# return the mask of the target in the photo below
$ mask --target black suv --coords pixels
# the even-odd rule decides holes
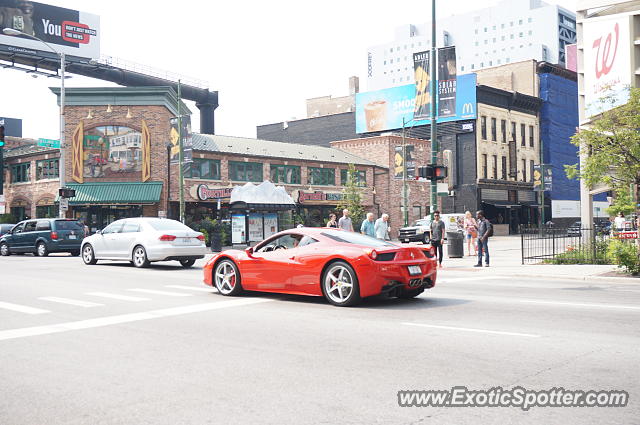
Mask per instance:
[[[55,252],[68,252],[75,256],[79,255],[82,239],[85,237],[83,224],[76,220],[66,219],[35,219],[20,222],[12,228],[10,232],[4,235],[0,239],[0,255],[5,256],[15,253],[25,253],[30,252],[42,257],[46,256],[50,253]]]

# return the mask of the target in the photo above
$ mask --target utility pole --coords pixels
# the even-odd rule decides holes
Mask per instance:
[[[65,180],[65,174],[66,170],[65,163],[65,92],[65,52],[59,52],[61,67],[60,65],[61,77],[60,106],[60,146],[59,169],[59,184],[60,188],[64,188],[66,183]],[[63,203],[61,198],[59,205],[59,218],[66,218],[66,209],[63,209]]]
[[[437,137],[436,100],[437,70],[436,63],[437,59],[436,52],[436,0],[432,0],[432,25],[431,48],[431,110],[431,123],[430,127],[431,139],[431,163],[435,165],[437,162],[438,146]],[[437,208],[437,183],[434,178],[431,182],[431,217],[433,220],[433,213]]]
[[[403,115],[402,138],[402,145],[403,167],[403,195],[402,199],[403,213],[404,225],[406,228],[409,224],[408,219],[408,209],[407,178],[407,174],[406,151],[405,128],[406,123]]]
[[[184,190],[183,160],[183,144],[182,123],[181,100],[181,80],[178,80],[178,94],[177,92],[178,99],[178,103],[177,107],[178,113],[178,123],[179,145],[179,211],[180,221],[185,224],[185,213]]]

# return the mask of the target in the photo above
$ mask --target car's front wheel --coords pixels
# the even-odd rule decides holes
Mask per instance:
[[[229,296],[238,295],[242,290],[240,273],[236,265],[232,260],[224,259],[215,266],[213,273],[213,278],[216,288],[222,295]]]
[[[185,268],[189,268],[193,266],[195,264],[195,260],[193,259],[188,259],[184,260],[180,260],[180,262],[181,266]]]
[[[133,263],[135,267],[142,268],[149,266],[150,262],[147,257],[146,251],[144,247],[139,245],[134,248],[133,253]]]
[[[48,256],[49,252],[48,251],[45,243],[43,242],[41,242],[37,244],[36,248],[36,252],[39,257],[44,257]]]
[[[5,256],[9,256],[10,254],[10,252],[8,244],[4,243],[3,243],[1,244],[0,245],[0,255]]]
[[[82,249],[82,258],[84,263],[88,265],[95,265],[97,262],[93,248],[90,244],[86,244]]]
[[[329,265],[323,274],[322,281],[322,289],[326,299],[332,304],[338,306],[353,306],[361,301],[358,278],[353,268],[347,263],[343,261],[338,261]]]

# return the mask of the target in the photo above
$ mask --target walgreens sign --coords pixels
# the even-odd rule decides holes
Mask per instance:
[[[633,71],[631,65],[630,16],[584,21],[584,62],[585,100],[586,116],[590,117],[626,103],[629,97],[628,88],[631,84]],[[613,98],[615,101],[604,100],[604,96]]]

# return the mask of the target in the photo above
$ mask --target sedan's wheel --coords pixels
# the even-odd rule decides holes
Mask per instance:
[[[185,268],[189,268],[195,264],[195,260],[193,259],[187,259],[185,260],[180,260],[180,262],[181,266]]]
[[[144,247],[143,247],[139,245],[134,248],[133,255],[133,263],[135,267],[142,268],[147,267],[150,263],[147,257],[146,251]]]
[[[39,242],[41,243],[38,243],[36,248],[36,252],[39,257],[44,257],[48,256],[48,251],[45,243],[43,242]]]
[[[82,249],[82,258],[84,263],[88,265],[93,265],[97,263],[97,261],[95,257],[94,251],[91,245],[90,244],[86,244]]]
[[[242,290],[240,273],[235,263],[230,260],[221,260],[216,266],[214,270],[214,280],[216,288],[222,295],[231,296],[239,294]]]
[[[356,304],[361,300],[360,296],[358,280],[355,272],[351,266],[345,262],[340,261],[330,265],[323,274],[322,285],[323,292],[328,301],[333,304],[339,306],[350,306]]]
[[[0,243],[0,255],[4,256],[8,256],[10,255],[10,251],[8,246],[6,243],[2,243],[1,245]]]

